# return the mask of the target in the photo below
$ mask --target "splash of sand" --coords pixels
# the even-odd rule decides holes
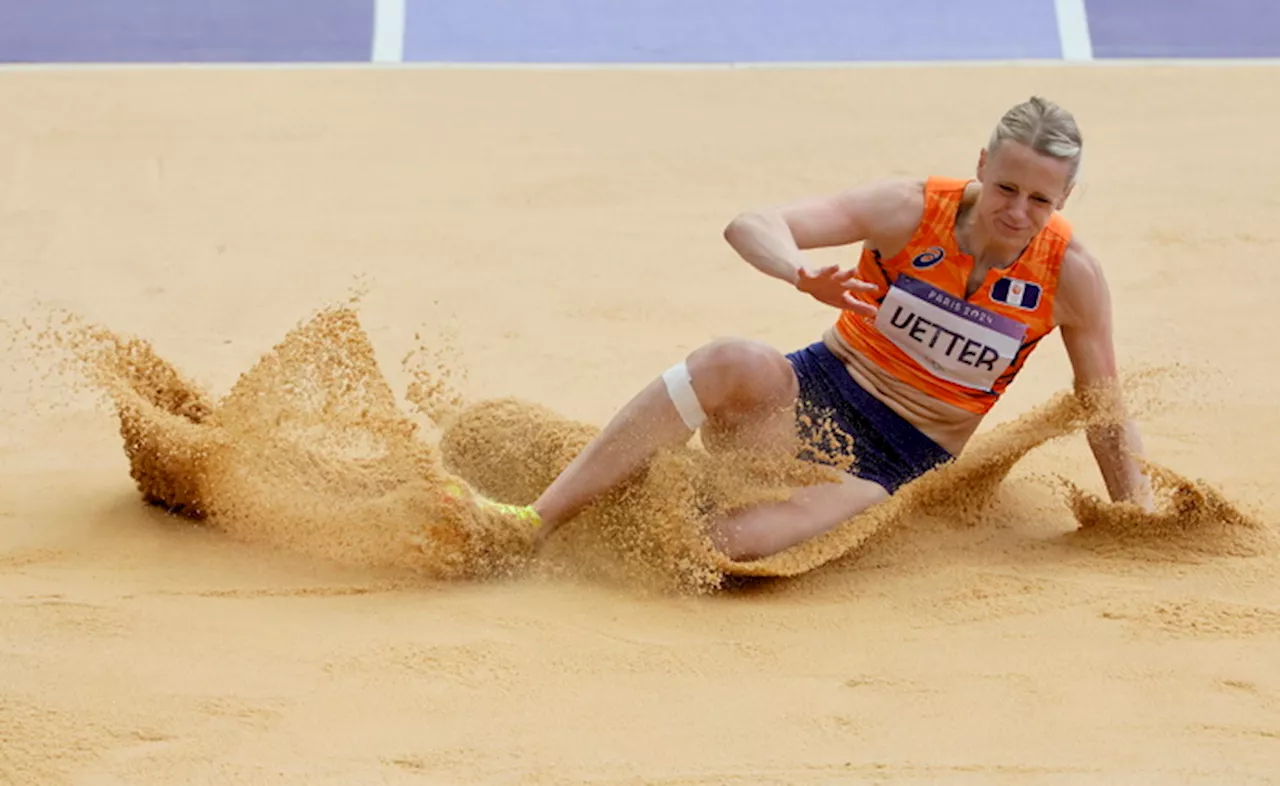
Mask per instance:
[[[352,310],[342,307],[325,310],[286,335],[217,402],[155,353],[149,342],[86,325],[60,331],[59,344],[73,353],[89,378],[105,392],[116,413],[132,477],[145,501],[205,523],[240,539],[356,565],[410,569],[421,575],[450,579],[502,575],[518,570],[531,552],[531,532],[467,502],[467,485],[443,469],[434,446],[416,437],[417,425],[402,413],[375,360],[373,349]],[[462,498],[445,492],[450,487],[461,489]]]
[[[715,516],[741,507],[785,498],[794,487],[832,480],[830,469],[798,460],[788,461],[741,452],[711,453],[690,447],[659,453],[647,469],[585,510],[558,532],[564,551],[577,554],[588,548],[598,563],[601,541],[611,544],[612,575],[665,579],[687,591],[719,588],[725,576],[794,576],[820,567],[918,514],[975,518],[987,507],[1006,474],[1029,451],[1078,427],[1079,407],[1074,397],[1065,393],[1032,413],[999,429],[958,459],[903,487],[898,494],[832,530],[778,554],[750,561],[732,561],[711,547],[704,531]],[[494,499],[529,504],[598,432],[596,428],[560,417],[548,408],[514,399],[499,399],[471,405],[444,425],[440,446],[445,465]]]
[[[1058,479],[1080,528],[1071,534],[1069,542],[1097,553],[1132,559],[1190,562],[1219,557],[1251,557],[1268,553],[1276,549],[1276,535],[1260,518],[1228,500],[1221,492],[1207,483],[1186,478],[1163,466],[1148,463],[1146,468],[1161,504],[1156,513],[1148,513],[1133,505],[1109,503],[1064,478]]]
[[[795,576],[841,558],[923,514],[978,524],[1010,470],[1030,451],[1107,415],[1067,392],[977,440],[962,456],[905,486],[898,494],[817,538],[766,558],[736,563],[715,550],[705,532],[713,518],[740,507],[785,498],[794,487],[829,481],[837,470],[805,461],[686,447],[660,452],[638,476],[601,498],[561,530],[541,555],[533,555],[529,528],[469,502],[471,490],[505,503],[529,504],[599,431],[596,427],[561,417],[545,406],[510,397],[467,404],[455,384],[460,369],[446,347],[421,347],[402,360],[414,379],[406,398],[440,427],[439,444],[428,441],[400,407],[353,309],[343,306],[322,311],[284,337],[217,402],[154,352],[149,342],[70,321],[55,333],[114,407],[131,473],[144,500],[244,540],[356,565],[410,569],[417,574],[448,579],[509,575],[539,566],[697,594],[721,588],[727,576]],[[1163,505],[1155,515],[1103,501],[1062,480],[1082,545],[1099,551],[1238,555],[1269,548],[1268,530],[1212,489],[1153,465]]]
[[[720,587],[727,576],[795,577],[857,551],[874,538],[885,536],[921,515],[935,516],[972,526],[982,521],[1006,476],[1027,453],[1049,442],[1115,419],[1114,392],[1066,392],[976,440],[961,456],[903,487],[892,497],[822,535],[777,554],[750,561],[732,561],[711,547],[703,533],[717,511],[783,498],[792,487],[830,480],[826,473],[807,464],[741,454],[711,454],[689,448],[659,453],[648,469],[590,507],[562,529],[563,550],[601,560],[602,543],[615,564],[609,575],[661,579],[686,590],[702,591]],[[531,503],[599,430],[561,417],[545,407],[510,398],[477,403],[458,412],[445,426],[440,445],[445,464],[496,499],[523,504]],[[1070,508],[1081,528],[1081,541],[1096,549],[1133,550],[1145,543],[1163,555],[1183,551],[1224,556],[1260,553],[1273,547],[1269,530],[1205,484],[1188,481],[1170,469],[1147,462],[1158,490],[1176,486],[1180,493],[1160,496],[1161,508],[1150,514],[1130,504],[1105,501],[1074,488]],[[1126,394],[1150,394],[1162,371],[1151,369],[1135,375],[1126,384]]]

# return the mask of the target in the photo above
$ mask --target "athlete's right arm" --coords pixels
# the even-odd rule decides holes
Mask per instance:
[[[834,265],[811,272],[807,266],[804,250],[868,242],[877,247],[899,243],[910,235],[919,221],[923,206],[923,184],[918,181],[880,181],[857,186],[835,194],[806,198],[782,205],[747,211],[734,218],[724,229],[724,238],[741,257],[761,272],[807,291],[820,301],[839,308],[866,307],[852,299],[852,291],[873,286],[855,279],[856,267],[842,273]]]

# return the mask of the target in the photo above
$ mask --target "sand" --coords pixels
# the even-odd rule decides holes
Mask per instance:
[[[1280,117],[1274,68],[989,68],[824,71],[524,72],[154,70],[2,72],[0,94],[13,116],[0,130],[0,604],[0,780],[18,783],[329,783],[1268,782],[1280,772],[1280,633],[1273,353],[1258,326],[1280,279],[1266,256],[1277,249],[1275,153],[1249,142]],[[1106,266],[1116,301],[1118,350],[1161,494],[1156,516],[1109,503],[1089,453],[1060,342],[1046,342],[962,459],[825,537],[773,558],[735,565],[710,550],[698,527],[708,514],[815,478],[810,470],[688,448],[662,455],[645,475],[583,514],[535,556],[526,531],[466,506],[441,490],[473,487],[504,501],[527,502],[624,401],[679,355],[716,336],[745,335],[788,349],[811,341],[834,315],[736,260],[718,233],[736,211],[873,177],[972,173],[978,147],[1001,110],[1038,91],[1077,111],[1089,155],[1068,215]],[[816,253],[815,261],[852,261],[847,248]]]

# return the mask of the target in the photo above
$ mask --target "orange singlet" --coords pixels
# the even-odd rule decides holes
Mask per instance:
[[[931,397],[976,414],[988,412],[1015,377],[1041,339],[1054,329],[1053,304],[1061,262],[1071,238],[1071,224],[1057,213],[1010,267],[990,270],[971,296],[964,296],[975,259],[960,251],[953,237],[956,219],[968,181],[933,176],[926,181],[923,218],[907,246],[894,256],[884,260],[876,250],[864,249],[859,262],[859,277],[878,286],[875,292],[861,293],[857,297],[880,308],[874,322],[845,310],[834,327],[842,341],[888,373]]]

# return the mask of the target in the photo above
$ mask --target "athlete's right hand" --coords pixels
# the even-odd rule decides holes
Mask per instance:
[[[802,267],[797,270],[796,288],[810,295],[824,304],[840,309],[852,311],[862,316],[874,318],[878,310],[875,305],[859,300],[854,295],[858,292],[870,292],[875,290],[874,285],[857,278],[857,268],[842,271],[836,265],[828,265],[811,273]]]

